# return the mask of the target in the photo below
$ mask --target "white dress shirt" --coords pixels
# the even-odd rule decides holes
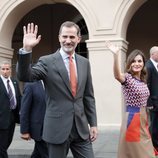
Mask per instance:
[[[13,93],[14,98],[15,102],[15,106],[17,103],[16,98],[15,89],[13,84],[9,76],[9,78],[6,78],[1,75],[0,77],[1,77],[7,91],[8,93],[7,80],[11,81],[9,83],[12,91]]]

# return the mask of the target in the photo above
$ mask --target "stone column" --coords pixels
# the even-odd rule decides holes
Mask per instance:
[[[123,100],[121,88],[121,84],[114,78],[113,71],[113,55],[105,46],[105,40],[92,39],[85,41],[87,42],[87,46],[89,53],[89,58],[91,65],[92,76],[93,78],[94,89],[96,100],[96,105],[98,117],[98,121],[100,126],[112,125],[113,126],[120,125],[122,116],[123,105]],[[120,55],[120,59],[122,70],[124,72],[124,68],[126,56],[127,47],[128,43],[123,39],[119,38],[121,39],[112,39],[114,40],[109,39],[111,42],[120,46],[122,51]]]

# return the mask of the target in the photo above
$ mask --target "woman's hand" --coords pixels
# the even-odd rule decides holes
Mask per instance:
[[[114,58],[113,71],[115,79],[116,79],[121,83],[123,83],[125,81],[125,77],[124,73],[121,72],[121,67],[119,61],[119,53],[121,50],[118,46],[111,43],[110,41],[106,41],[105,43],[106,47],[115,55],[113,56]]]
[[[118,46],[114,45],[109,41],[105,41],[105,45],[113,54],[117,54],[120,50],[120,48]]]

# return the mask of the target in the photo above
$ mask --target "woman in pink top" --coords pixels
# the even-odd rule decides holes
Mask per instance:
[[[122,73],[120,68],[119,61],[119,55],[120,51],[119,47],[112,44],[108,41],[106,43],[106,47],[113,53],[114,59],[114,70],[113,68],[115,79],[116,79],[121,83],[126,107],[126,112],[124,116],[121,128],[119,145],[118,154],[117,158],[155,158],[154,148],[151,139],[148,128],[148,122],[146,110],[147,100],[149,96],[149,91],[146,82],[146,81],[145,58],[143,53],[139,50],[135,50],[131,52],[127,59],[126,72]]]

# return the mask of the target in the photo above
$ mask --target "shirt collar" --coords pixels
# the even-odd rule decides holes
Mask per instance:
[[[1,75],[2,80],[4,81],[11,80],[10,77],[6,78]]]
[[[150,59],[155,66],[157,67],[158,63],[156,62],[151,58]]]
[[[64,60],[68,58],[69,56],[70,55],[65,52],[64,51],[61,47],[60,49],[60,53],[63,59]],[[75,53],[73,53],[72,56],[75,60]]]

